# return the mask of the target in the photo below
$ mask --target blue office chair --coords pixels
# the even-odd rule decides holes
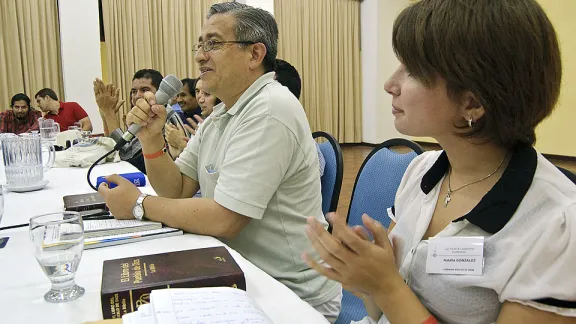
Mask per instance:
[[[569,170],[566,169],[562,167],[557,166],[558,169],[567,177],[574,183],[576,184],[576,174],[575,174]]]
[[[321,138],[325,138],[327,141],[318,145],[326,163],[324,169],[324,173],[321,178],[322,208],[324,215],[330,212],[336,211],[338,204],[341,188],[343,176],[343,157],[341,147],[335,138],[326,132],[318,131],[312,134],[314,139]],[[331,232],[332,229],[330,224],[328,231]]]
[[[347,220],[348,226],[363,225],[361,217],[365,213],[379,221],[387,228],[391,222],[387,214],[387,209],[393,206],[397,189],[408,166],[415,157],[423,152],[422,147],[413,141],[399,138],[386,141],[374,148],[364,161],[358,173],[352,194]],[[343,289],[342,310],[336,322],[338,324],[349,323],[353,320],[359,320],[367,316],[362,300]],[[404,146],[410,148],[412,152],[402,154],[391,150],[390,147]]]

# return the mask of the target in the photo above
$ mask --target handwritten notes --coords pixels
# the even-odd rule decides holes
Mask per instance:
[[[155,319],[157,324],[239,324],[243,323],[258,324],[272,324],[271,320],[247,294],[245,291],[237,289],[225,287],[218,287],[214,288],[174,289],[155,290],[151,294],[151,303]]]
[[[156,324],[156,321],[152,312],[152,308],[150,304],[144,304],[139,307],[137,312],[130,313],[122,316],[122,324]]]

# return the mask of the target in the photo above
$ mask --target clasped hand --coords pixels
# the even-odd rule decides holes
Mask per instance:
[[[135,105],[126,116],[126,124],[129,126],[134,123],[142,126],[141,130],[136,135],[141,141],[154,137],[161,133],[166,121],[167,116],[166,109],[163,105],[156,104],[156,96],[151,92],[146,92],[143,98],[138,99]]]
[[[101,113],[105,115],[110,115],[114,117],[117,115],[119,110],[125,101],[120,99],[120,89],[111,84],[105,85],[103,81],[97,78],[93,83],[93,87],[96,101]]]
[[[312,217],[308,219],[306,233],[314,248],[322,259],[329,267],[316,261],[307,252],[302,255],[308,265],[326,277],[341,283],[345,289],[357,295],[371,295],[391,289],[397,284],[404,283],[396,267],[394,251],[390,242],[385,228],[378,222],[364,214],[362,218],[366,229],[373,235],[374,241],[370,242],[364,228],[359,226],[352,228],[348,227],[345,220],[333,213],[327,214],[333,226],[333,234],[328,233],[320,223]]]

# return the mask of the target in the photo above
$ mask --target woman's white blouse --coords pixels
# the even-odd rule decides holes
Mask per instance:
[[[576,186],[553,165],[531,147],[526,146],[516,149],[507,168],[499,181],[468,214],[451,223],[437,235],[438,237],[461,236],[484,236],[484,271],[482,276],[426,274],[428,240],[422,240],[433,214],[443,178],[449,165],[446,154],[441,151],[424,153],[415,159],[408,168],[397,192],[394,211],[397,222],[389,237],[396,238],[401,275],[423,304],[441,323],[495,323],[503,302],[511,301],[563,315],[576,317]],[[367,317],[358,323],[376,323]],[[383,315],[378,324],[389,323]]]

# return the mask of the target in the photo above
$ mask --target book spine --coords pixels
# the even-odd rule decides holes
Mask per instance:
[[[223,286],[236,288],[246,290],[245,276],[241,273],[215,278],[207,278],[200,280],[196,280],[164,285],[158,285],[151,287],[141,288],[117,292],[108,293],[101,296],[103,317],[105,319],[116,319],[120,318],[125,314],[136,311],[141,304],[148,304],[150,301],[150,294],[152,290],[170,288],[188,288],[211,287],[219,287]]]
[[[106,319],[117,319],[122,318],[123,315],[136,311],[138,307],[144,304],[148,304],[150,301],[150,294],[152,290],[170,288],[170,284],[152,287],[135,289],[105,294],[101,295],[103,318]]]
[[[105,203],[101,203],[99,204],[86,205],[76,206],[65,206],[65,211],[74,211],[78,212],[83,211],[97,209],[106,209],[107,211],[107,207]]]
[[[117,292],[108,294],[104,294],[101,296],[102,310],[104,319],[119,319],[123,317],[121,316],[137,309],[132,309],[131,299],[132,295],[132,291],[124,291],[122,292]]]

